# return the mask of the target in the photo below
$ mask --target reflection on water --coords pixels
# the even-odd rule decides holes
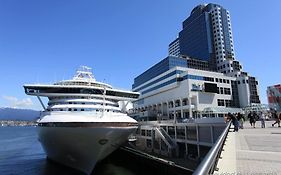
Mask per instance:
[[[52,175],[56,174],[65,175],[74,175],[82,173],[75,170],[53,162],[54,161],[47,160],[44,152],[40,144],[37,139],[37,133],[35,127],[0,127],[0,175]],[[136,157],[121,150],[118,150],[101,162],[97,164],[92,174],[97,175],[134,175],[151,174],[158,175],[179,174],[183,174],[182,172],[176,173],[175,170],[167,167],[159,167],[159,165],[154,162],[148,162],[144,160],[139,157]]]
[[[67,175],[82,174],[77,171],[67,167],[63,166],[52,161],[46,159],[46,156],[40,144],[37,139],[37,133],[35,127],[0,127],[0,174],[3,175],[17,174],[26,175],[49,175],[58,174]],[[120,162],[118,158],[119,155],[114,154],[97,165],[92,174],[99,175],[136,175],[131,169],[130,171],[130,165],[126,164],[129,162],[124,163]]]

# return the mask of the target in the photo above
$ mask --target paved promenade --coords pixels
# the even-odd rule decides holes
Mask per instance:
[[[251,175],[274,175],[281,174],[281,128],[278,128],[276,124],[274,128],[270,125],[274,122],[272,121],[266,121],[266,128],[261,128],[260,121],[256,121],[256,128],[251,127],[247,120],[244,125],[244,129],[240,129],[239,132],[229,132],[225,145],[224,150],[221,155],[222,159],[219,160],[218,165],[219,171],[214,174],[230,173],[234,174]]]

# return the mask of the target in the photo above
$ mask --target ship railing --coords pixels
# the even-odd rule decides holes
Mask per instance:
[[[223,149],[223,147],[229,131],[231,123],[231,121],[230,120],[227,124],[227,125],[223,132],[217,140],[216,142],[208,153],[196,169],[193,174],[194,175],[200,175],[213,174],[213,173],[216,169],[218,160]]]

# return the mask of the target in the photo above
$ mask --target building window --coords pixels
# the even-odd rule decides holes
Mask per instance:
[[[152,141],[150,139],[146,139],[146,144],[147,148],[152,148]]]
[[[218,102],[218,106],[226,106],[224,104],[224,100],[222,99],[218,99],[217,102]]]
[[[224,94],[228,95],[232,95],[231,94],[230,88],[224,88]]]
[[[224,94],[224,92],[223,87],[220,87],[220,94]]]
[[[231,105],[231,101],[229,100],[225,100],[225,105],[226,107],[230,107]]]
[[[145,130],[141,130],[141,135],[144,136],[145,136]]]
[[[147,136],[151,137],[152,134],[150,133],[152,133],[151,130],[147,130]]]

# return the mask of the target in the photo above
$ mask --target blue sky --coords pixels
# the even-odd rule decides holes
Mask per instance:
[[[36,98],[25,96],[22,86],[25,83],[51,83],[57,80],[71,78],[79,65],[87,65],[92,67],[96,79],[111,84],[116,87],[130,89],[134,78],[148,68],[167,56],[168,44],[175,39],[181,28],[182,21],[188,17],[191,11],[196,5],[209,2],[197,0],[190,0],[186,1],[180,0],[144,0],[140,1],[132,0],[44,0],[0,0],[0,73],[1,77],[0,92],[0,107],[6,106],[30,108],[40,108]],[[231,1],[210,1],[221,5],[230,11],[236,57],[242,64],[244,70],[257,77],[260,82],[260,91],[262,103],[267,103],[265,90],[267,86],[280,83],[281,65],[280,53],[281,49],[281,33],[280,12],[281,1],[277,0],[265,1],[266,0],[248,1],[241,0]]]

